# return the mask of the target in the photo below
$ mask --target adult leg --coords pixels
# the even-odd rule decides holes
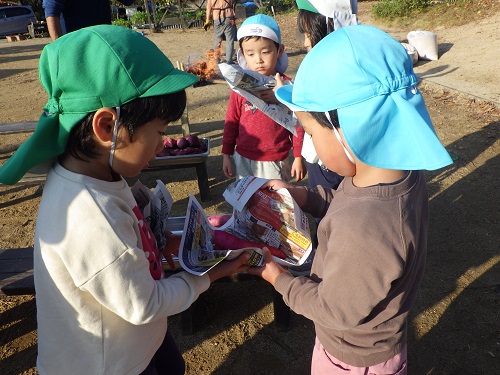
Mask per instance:
[[[224,34],[224,22],[221,21],[223,20],[218,19],[214,19],[213,21],[214,33],[214,37],[213,50],[217,50],[218,47],[222,37]]]
[[[233,60],[234,52],[234,43],[236,39],[236,25],[234,24],[234,20],[227,19],[226,22],[227,23],[225,31],[226,43],[226,63],[231,64]]]

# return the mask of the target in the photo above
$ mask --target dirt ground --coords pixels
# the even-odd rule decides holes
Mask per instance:
[[[452,166],[429,174],[431,218],[426,276],[411,316],[409,331],[409,374],[481,374],[490,375],[498,373],[500,352],[500,292],[499,211],[498,190],[500,109],[496,106],[478,99],[476,95],[464,95],[448,88],[452,85],[426,83],[426,78],[450,66],[440,67],[438,62],[419,62],[416,71],[424,75],[422,90],[437,132],[446,148],[456,159]],[[262,280],[235,283],[215,283],[200,299],[195,308],[195,331],[193,335],[182,335],[180,316],[172,316],[170,324],[187,364],[187,374],[249,374],[308,374],[315,333],[312,322],[292,312],[290,331],[279,331],[273,321],[272,288]],[[38,56],[49,39],[37,39],[13,43],[0,43],[0,123],[36,120],[46,100],[37,75]],[[229,208],[221,196],[229,181],[222,174],[221,139],[229,88],[222,80],[215,80],[212,84],[187,90],[191,132],[212,139],[208,170],[212,201],[202,203],[208,213],[228,212]],[[36,348],[36,315],[35,296],[0,297],[0,375],[35,374]],[[35,222],[42,186],[0,186],[0,248],[32,247]],[[173,62],[201,58],[212,43],[212,33],[199,30],[174,30],[146,36],[155,42]],[[163,179],[175,200],[173,216],[184,216],[190,191],[199,197],[195,169],[180,169],[173,172],[143,174],[140,178],[142,182],[153,188],[155,179]],[[295,36],[295,15],[277,16],[290,60],[289,75],[293,77],[305,52]],[[0,135],[0,163],[4,162],[28,135]],[[477,33],[477,23],[439,31],[439,35],[457,40]],[[484,54],[481,63],[483,70],[498,74],[498,61],[490,54]],[[481,87],[483,76],[476,70],[464,68],[460,72]],[[368,11],[371,3],[361,2],[359,14],[364,23],[372,23]],[[487,17],[481,26],[490,25],[489,33],[497,33],[496,13]],[[387,28],[397,39],[402,40],[408,31]],[[482,46],[482,37],[473,40],[478,52],[494,46]],[[171,136],[181,135],[180,124],[169,126]],[[467,67],[471,62],[465,58],[456,64]],[[450,49],[440,44],[441,55]]]

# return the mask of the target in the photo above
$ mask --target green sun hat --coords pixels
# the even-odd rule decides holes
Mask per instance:
[[[199,78],[195,76],[174,68],[171,62],[155,44],[138,32],[120,26],[106,25],[99,25],[82,29],[65,35],[45,47],[42,52],[39,64],[39,75],[42,85],[48,94],[48,101],[44,108],[34,132],[0,168],[0,183],[11,185],[15,184],[31,169],[40,165],[46,165],[53,159],[65,152],[69,134],[72,128],[89,114],[103,107],[118,107],[135,99],[173,93],[183,90],[197,82]]]
[[[319,13],[318,11],[309,1],[305,0],[296,0],[296,3],[299,10],[306,10],[315,13]]]

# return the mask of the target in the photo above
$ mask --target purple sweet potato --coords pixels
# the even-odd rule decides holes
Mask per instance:
[[[186,137],[186,139],[190,147],[197,148],[201,147],[200,146],[200,141],[198,137],[199,136],[194,135],[190,135]]]
[[[211,215],[207,217],[211,225],[215,227],[220,227],[226,223],[232,216],[231,214],[224,214],[222,215]]]
[[[189,145],[186,139],[184,138],[180,138],[178,139],[177,140],[177,147],[180,149],[184,149],[189,146]]]
[[[191,147],[187,147],[183,150],[185,150],[187,154],[199,154],[203,152],[200,148]]]
[[[171,148],[175,148],[177,147],[177,143],[176,140],[168,137],[163,140],[163,142],[164,148],[168,149]]]
[[[170,153],[175,149],[168,148],[164,148],[164,149],[155,155],[158,157],[162,157],[169,156],[173,155]]]

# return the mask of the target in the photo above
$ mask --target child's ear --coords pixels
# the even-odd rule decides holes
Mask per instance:
[[[278,52],[278,58],[281,57],[281,56],[283,53],[285,49],[285,47],[282,43],[279,47]]]
[[[113,132],[115,120],[117,115],[115,110],[111,108],[105,107],[98,110],[95,114],[93,118],[92,125],[94,133],[98,139],[104,142],[108,142],[112,141]]]

